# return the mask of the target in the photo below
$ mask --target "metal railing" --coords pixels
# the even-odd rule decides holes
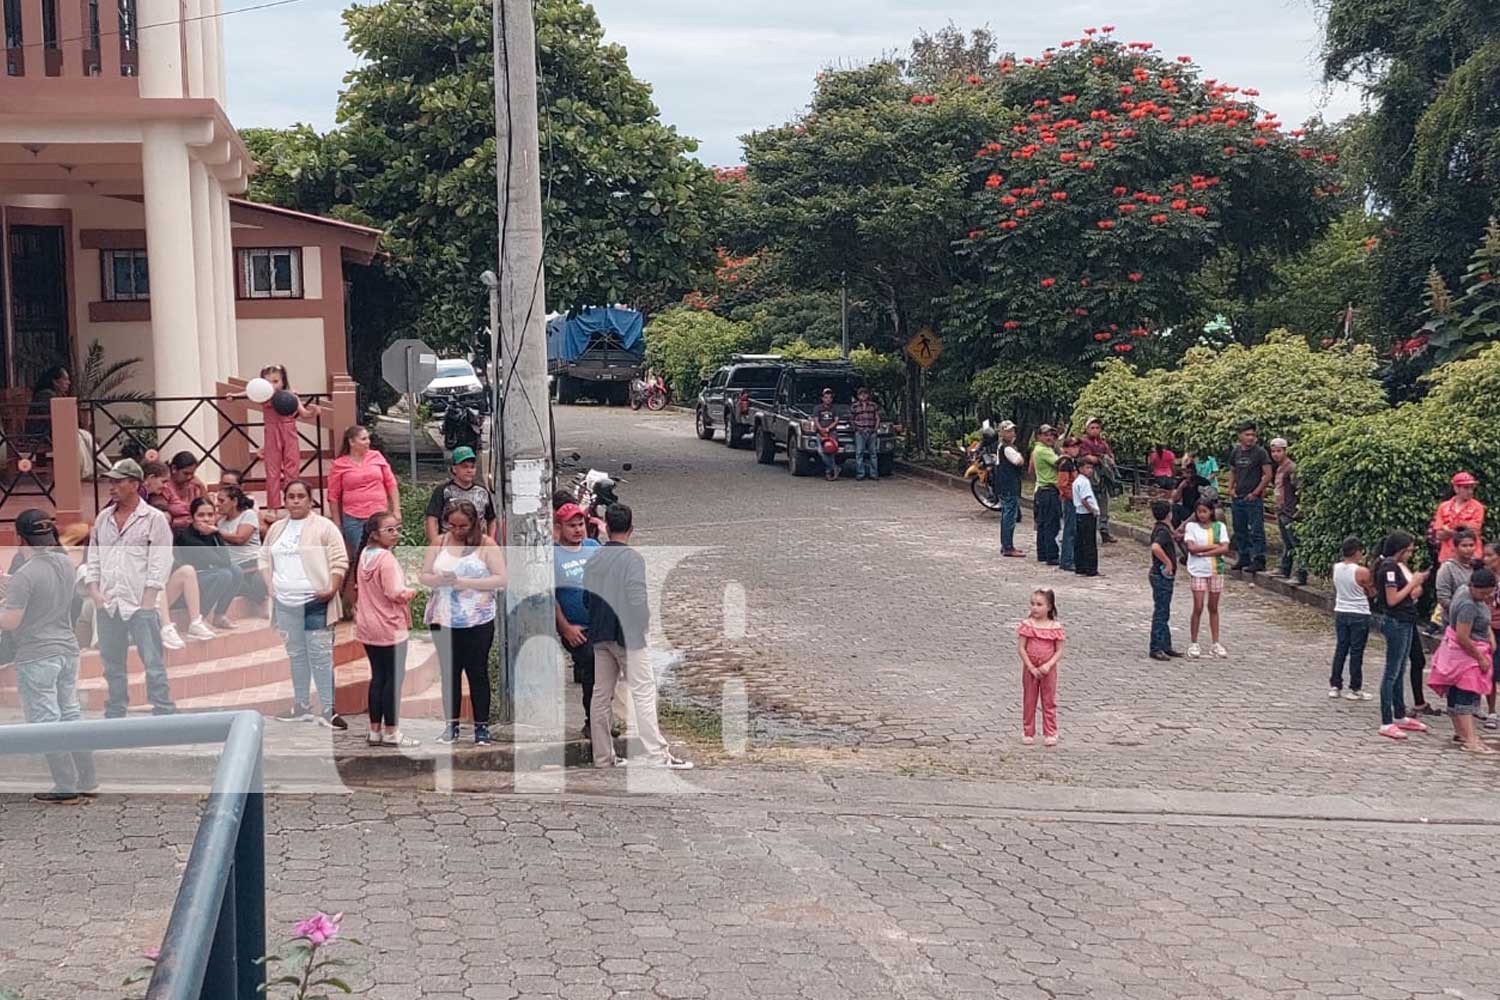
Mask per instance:
[[[108,453],[123,454],[127,449],[142,454],[155,450],[164,463],[174,450],[191,450],[200,461],[238,470],[246,480],[264,477],[263,459],[256,457],[242,469],[224,455],[225,445],[235,441],[242,449],[259,447],[249,432],[253,428],[261,428],[264,443],[264,421],[235,419],[228,396],[152,397],[140,400],[79,400],[80,422],[95,433],[95,462],[109,466]],[[306,394],[299,398],[315,412],[311,421],[299,420],[296,426],[302,453],[297,475],[313,480],[315,505],[321,510],[326,483],[324,463],[326,446],[323,442],[323,406],[330,400],[326,394]],[[176,422],[140,422],[139,417],[142,407],[157,421],[158,404],[175,404],[186,409]],[[212,421],[213,439],[205,444],[192,429],[195,424]],[[101,497],[104,485],[97,475],[94,479],[95,511],[102,509]],[[311,423],[311,437],[302,427]],[[106,436],[100,430],[113,427]]]
[[[147,1000],[254,1000],[265,983],[264,967],[256,962],[265,954],[265,876],[262,738],[264,722],[260,714],[244,711],[125,719],[0,726],[0,756],[21,753],[43,754],[215,743],[223,743],[220,759],[147,990]]]

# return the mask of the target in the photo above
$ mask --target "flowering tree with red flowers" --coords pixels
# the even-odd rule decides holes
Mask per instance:
[[[1022,113],[1022,119],[977,146],[971,155],[972,215],[955,237],[971,278],[955,286],[949,330],[995,361],[1042,355],[1083,365],[1108,356],[1151,353],[1155,337],[1192,313],[1190,280],[1206,263],[1227,253],[1234,264],[1237,290],[1249,297],[1266,281],[1277,258],[1301,248],[1323,231],[1340,206],[1334,156],[1321,153],[1255,103],[1258,92],[1202,78],[1191,56],[1164,56],[1149,42],[1121,42],[1108,29],[1091,29],[1036,58],[1003,58],[979,84]]]

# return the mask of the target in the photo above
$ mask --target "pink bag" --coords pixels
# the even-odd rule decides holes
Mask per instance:
[[[1446,631],[1442,642],[1432,658],[1427,685],[1440,696],[1445,696],[1449,688],[1455,687],[1460,690],[1476,694],[1487,695],[1494,689],[1491,674],[1492,649],[1488,643],[1476,641],[1475,645],[1483,657],[1483,661],[1475,661],[1459,643],[1454,631],[1450,626]]]

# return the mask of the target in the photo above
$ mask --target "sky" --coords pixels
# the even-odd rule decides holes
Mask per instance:
[[[807,104],[814,75],[828,65],[864,63],[883,54],[903,52],[919,30],[937,31],[951,22],[962,28],[990,27],[1002,47],[1026,56],[1080,34],[1084,27],[1115,24],[1117,39],[1155,42],[1168,56],[1193,55],[1207,76],[1261,90],[1260,104],[1291,124],[1318,112],[1333,120],[1358,109],[1358,96],[1351,88],[1327,89],[1321,84],[1317,61],[1319,31],[1311,0],[1049,0],[1043,4],[1010,0],[749,0],[593,0],[608,40],[626,46],[633,74],[651,84],[664,121],[700,142],[699,158],[710,164],[727,165],[741,162],[740,135],[788,121]],[[284,126],[303,121],[323,130],[332,127],[343,76],[355,63],[345,45],[340,14],[348,0],[300,0],[295,5],[232,15],[226,21],[231,119],[239,126]],[[253,0],[226,0],[226,8],[249,6]]]

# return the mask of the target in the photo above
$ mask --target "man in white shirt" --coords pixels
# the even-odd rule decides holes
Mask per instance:
[[[104,474],[112,500],[97,516],[89,544],[84,579],[95,606],[99,647],[108,689],[105,718],[124,718],[129,702],[127,659],[130,645],[134,642],[145,669],[147,696],[156,715],[175,714],[164,658],[158,600],[171,572],[173,535],[166,515],[142,501],[139,489],[145,475],[137,462],[124,458]]]
[[[1097,474],[1097,461],[1092,457],[1087,457],[1082,460],[1078,475],[1074,479],[1072,487],[1072,500],[1077,519],[1074,543],[1074,563],[1076,573],[1082,576],[1099,577],[1098,562],[1098,534],[1100,509],[1093,485],[1094,478]]]

